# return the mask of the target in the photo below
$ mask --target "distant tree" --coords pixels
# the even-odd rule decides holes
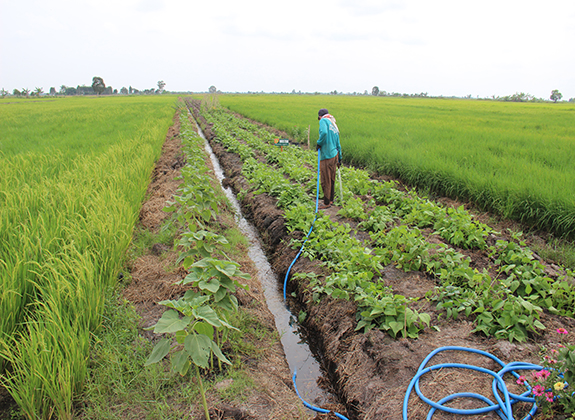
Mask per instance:
[[[217,88],[216,87],[212,85],[211,87],[210,85],[209,92],[211,94],[215,94],[217,92]]]
[[[59,93],[64,95],[66,94],[67,86],[65,85],[61,85]]]
[[[41,87],[35,87],[34,91],[35,91],[36,96],[41,96],[44,92],[43,93],[43,88]]]
[[[9,92],[3,88],[0,90],[0,94],[3,98],[6,97],[9,93]]]
[[[512,95],[499,98],[499,100],[503,101],[520,102],[524,102],[535,101],[535,97],[532,95],[527,93],[519,92],[521,93],[516,93]]]
[[[30,89],[26,88],[23,88],[21,92],[21,94],[27,97],[29,97],[30,93]]]
[[[379,88],[376,86],[375,85],[372,89],[372,95],[374,96],[378,96],[379,94]]]
[[[117,95],[118,94],[118,90],[116,89],[114,89],[113,92],[113,94]]]
[[[106,87],[103,78],[95,76],[92,81],[92,89],[99,95],[105,91]]]
[[[555,89],[556,90],[552,90],[550,97],[550,99],[554,101],[556,103],[557,101],[562,99],[562,95],[559,91]]]
[[[129,92],[127,88],[123,87],[120,90],[120,94],[125,95],[127,95]]]
[[[21,92],[17,89],[13,89],[13,96],[21,96]]]
[[[78,92],[77,88],[71,87],[65,87],[64,94],[65,95],[76,95]]]
[[[56,95],[56,91],[55,87],[51,87],[49,93],[50,96],[54,96]]]
[[[157,82],[159,93],[162,93],[164,90],[164,88],[166,84],[163,80],[161,80]]]
[[[76,92],[75,93],[79,95],[91,95],[95,93],[95,92],[92,86],[80,85],[79,84],[76,88]]]

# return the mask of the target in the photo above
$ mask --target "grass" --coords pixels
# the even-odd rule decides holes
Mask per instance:
[[[169,366],[161,364],[143,367],[151,351],[153,344],[139,335],[137,327],[139,317],[134,309],[128,302],[124,301],[117,291],[108,293],[102,331],[95,336],[85,390],[82,396],[82,408],[78,418],[93,419],[116,419],[120,417],[155,419],[170,419],[183,418],[186,414],[185,403],[182,410],[178,410],[178,405],[171,399],[182,400],[183,396],[177,397],[181,393],[188,396],[198,394],[192,384],[171,372]]]

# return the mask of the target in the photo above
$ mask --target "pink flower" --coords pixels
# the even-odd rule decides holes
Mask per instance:
[[[550,351],[552,354],[556,354],[559,352],[555,349],[551,349]]]
[[[531,373],[532,379],[534,379],[536,382],[540,377],[540,373],[535,371],[532,371]]]
[[[526,379],[526,377],[522,375],[517,379],[516,383],[520,385],[523,385],[525,383]]]
[[[558,328],[557,331],[557,333],[562,334],[568,334],[567,330],[563,328]]]
[[[546,392],[545,395],[547,401],[549,402],[553,402],[554,398],[553,392]]]
[[[545,388],[545,387],[541,385],[537,385],[533,387],[532,391],[535,396],[541,396],[544,394]]]
[[[546,379],[550,376],[550,372],[546,370],[541,370],[540,373],[540,377],[544,379]]]

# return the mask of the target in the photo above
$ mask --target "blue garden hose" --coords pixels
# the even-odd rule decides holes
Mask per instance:
[[[317,407],[316,407],[308,403],[301,397],[297,388],[296,381],[296,377],[297,371],[298,370],[294,371],[293,378],[292,378],[296,393],[305,406],[310,409],[317,412],[325,414],[329,413],[333,413],[334,415],[340,419],[345,420],[349,420],[344,416],[338,413],[331,410],[324,409]]]
[[[521,395],[517,395],[509,392],[502,378],[505,373],[509,372],[518,378],[520,376],[515,370],[543,370],[541,366],[529,363],[515,362],[506,364],[496,357],[487,352],[470,348],[454,346],[448,346],[436,349],[427,356],[421,364],[416,374],[410,383],[405,395],[403,407],[403,420],[408,420],[408,403],[411,392],[414,387],[419,397],[432,407],[428,414],[427,419],[431,419],[437,409],[454,414],[467,415],[483,414],[494,410],[502,420],[513,420],[512,405],[520,401],[534,404],[523,420],[531,420],[538,409],[534,398],[529,396],[532,388],[525,382],[528,390]],[[423,395],[419,387],[419,378],[424,374],[443,368],[455,368],[472,370],[488,374],[494,377],[492,387],[494,398],[498,403],[494,403],[485,396],[474,393],[459,393],[448,396],[437,402],[432,401]],[[489,358],[499,364],[503,368],[497,372],[471,365],[454,363],[447,363],[426,367],[430,359],[438,353],[444,351],[464,351],[479,354]],[[442,404],[458,398],[468,398],[477,399],[485,402],[488,406],[478,409],[457,409],[445,406]]]
[[[283,289],[283,293],[284,303],[286,300],[286,290],[288,277],[292,267],[295,263],[299,257],[304,248],[305,244],[307,241],[313,229],[315,222],[317,219],[318,207],[319,199],[320,177],[320,157],[321,153],[318,148],[318,161],[317,180],[316,195],[316,199],[315,216],[308,233],[306,236],[305,240],[296,256],[290,265],[286,273],[284,281]]]
[[[317,178],[316,199],[315,216],[305,240],[296,256],[290,265],[286,273],[284,281],[283,291],[284,303],[286,300],[286,292],[287,282],[291,269],[299,257],[302,252],[307,241],[313,229],[315,222],[317,218],[319,199],[320,177],[320,151],[318,148],[318,165]],[[297,388],[296,381],[297,370],[295,370],[292,379],[296,393],[305,406],[310,409],[317,412],[322,413],[332,413],[339,418],[343,420],[348,420],[347,418],[339,413],[313,406],[307,402],[301,397]]]

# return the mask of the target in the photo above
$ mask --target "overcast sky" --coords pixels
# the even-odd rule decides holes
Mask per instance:
[[[94,76],[101,76],[107,85],[117,89],[132,86],[141,90],[156,87],[159,80],[164,80],[169,91],[206,91],[212,85],[225,92],[292,92],[363,92],[377,85],[381,91],[407,93],[426,92],[430,95],[488,97],[522,92],[547,99],[553,89],[558,89],[565,99],[575,97],[575,0],[358,0],[336,1],[292,0],[280,1],[234,0],[0,0],[0,87],[8,90],[41,87],[48,93],[50,87],[90,85]]]

